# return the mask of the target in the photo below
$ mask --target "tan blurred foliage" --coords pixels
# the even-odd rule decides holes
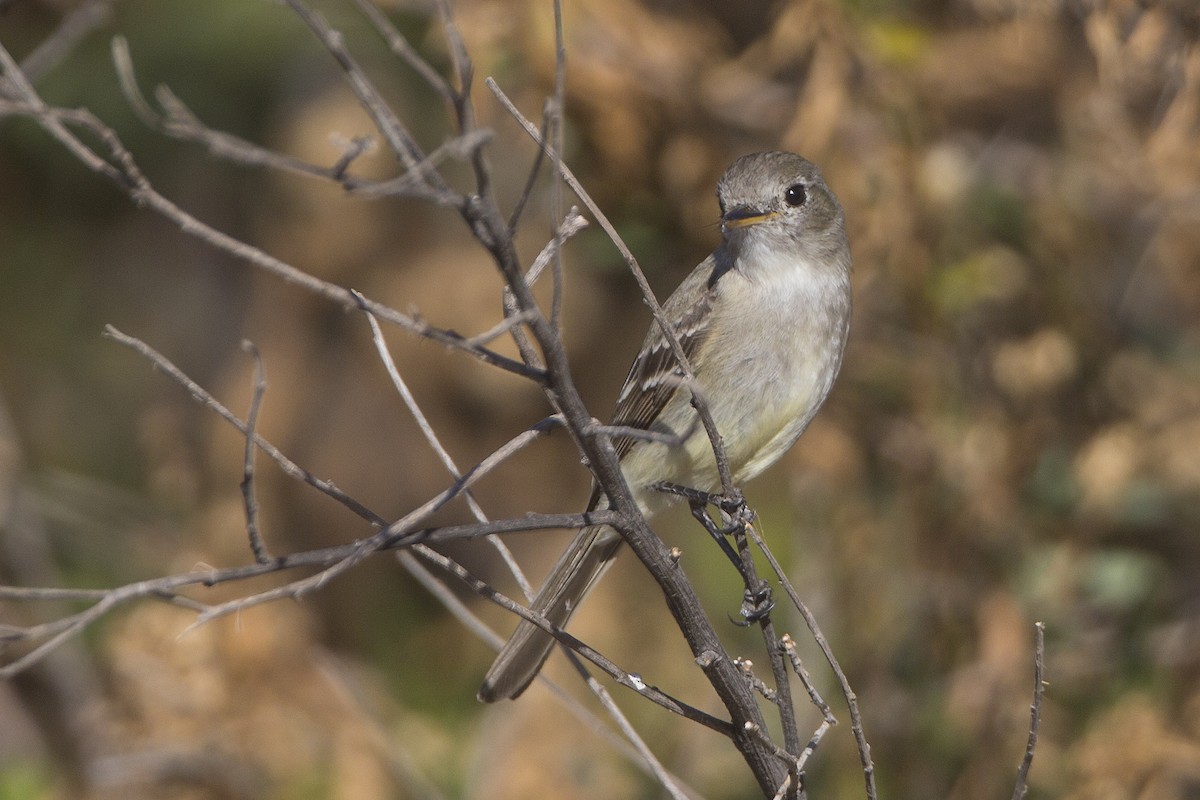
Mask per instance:
[[[716,240],[713,182],[732,157],[753,149],[792,148],[821,164],[847,210],[856,267],[856,320],[843,373],[826,409],[785,462],[747,489],[767,534],[821,620],[857,691],[886,797],[1007,797],[1026,734],[1034,620],[1048,623],[1049,685],[1031,797],[1185,799],[1200,791],[1200,60],[1200,12],[1191,0],[950,0],[909,4],[799,0],[574,0],[566,4],[568,161],[625,234],[663,297]],[[408,797],[423,793],[396,761],[408,757],[450,797],[622,797],[652,794],[643,777],[535,689],[517,705],[478,710],[470,699],[489,656],[394,569],[382,566],[359,581],[339,582],[301,608],[265,609],[176,638],[188,620],[178,611],[145,607],[118,619],[96,650],[106,689],[94,710],[119,752],[171,749],[234,759],[261,797]],[[182,290],[139,297],[139,277],[166,258],[137,250],[139,223],[121,215],[103,235],[96,271],[120,279],[133,312],[113,303],[104,321],[143,320],[168,356],[189,356],[220,397],[247,398],[251,367],[235,346],[246,335],[262,348],[270,382],[262,430],[288,453],[387,516],[400,514],[447,483],[376,363],[361,322],[263,276],[237,276],[206,290],[214,266],[183,250]],[[219,180],[179,166],[197,212],[221,217],[264,248],[315,273],[469,334],[499,320],[498,279],[450,211],[344,199],[336,189],[268,175]],[[158,387],[136,402],[146,492],[177,510],[187,537],[169,547],[131,536],[141,575],[247,558],[238,510],[240,439]],[[428,344],[389,332],[398,364],[461,464],[469,464],[546,413],[535,389]],[[613,250],[586,236],[568,251],[566,338],[585,394],[604,417],[648,319]],[[580,616],[579,631],[606,653],[701,706],[710,702],[638,565],[622,563]],[[548,5],[520,0],[462,0],[454,10],[482,75],[493,75],[534,119],[553,80],[554,28]],[[306,92],[282,75],[262,137],[273,146],[314,160],[333,157],[329,137],[362,134],[366,120],[329,74],[321,85],[305,61]],[[552,440],[479,489],[480,500],[493,516],[579,507],[588,484],[567,443]],[[745,796],[748,777],[720,738],[626,702],[663,762],[708,797]],[[268,540],[278,551],[344,541],[364,531],[342,512],[265,471],[260,484]],[[664,520],[662,532],[680,544],[718,619],[741,599],[732,577],[683,520]],[[861,797],[861,778],[845,724],[828,737],[811,764],[812,797]],[[494,159],[500,193],[515,198],[534,153],[482,89],[479,117],[498,132]],[[396,78],[397,107],[422,118],[419,134],[436,143],[442,130],[420,92]],[[30,431],[42,430],[62,387],[17,394]],[[539,196],[521,234],[529,258],[546,239],[546,198]],[[512,544],[534,565],[551,562],[558,542],[519,536]],[[483,549],[456,548],[455,556],[512,590]],[[436,26],[412,23],[416,43],[437,56],[442,45]],[[325,648],[347,652],[356,679],[326,665]],[[34,462],[53,466],[56,447],[33,441]],[[804,656],[832,702],[833,691],[814,651]],[[347,695],[345,685],[370,685],[367,702]],[[754,646],[729,626],[734,653]]]

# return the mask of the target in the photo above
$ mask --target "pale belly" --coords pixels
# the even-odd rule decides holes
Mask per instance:
[[[823,342],[825,346],[781,348],[777,356],[764,358],[761,352],[738,354],[722,359],[723,369],[696,369],[708,378],[700,385],[724,443],[735,483],[747,482],[780,458],[804,431],[828,393],[839,367],[842,343],[840,331],[796,331],[789,337],[798,342]],[[638,444],[627,456],[622,467],[644,510],[653,511],[666,503],[662,493],[647,489],[651,484],[664,480],[704,491],[716,491],[720,486],[712,445],[685,392],[681,392],[665,407],[656,430],[686,438],[676,446],[654,443]]]

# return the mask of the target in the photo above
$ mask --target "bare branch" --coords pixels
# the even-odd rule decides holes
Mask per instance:
[[[1013,800],[1022,800],[1028,792],[1028,777],[1039,735],[1041,709],[1046,684],[1044,674],[1045,648],[1045,624],[1039,621],[1035,625],[1035,677],[1029,734],[1026,750],[1018,770],[1017,779],[1013,794]]]
[[[611,439],[629,438],[642,441],[661,443],[670,446],[678,446],[690,436],[690,431],[680,434],[669,433],[642,428],[620,425],[605,425],[598,422],[584,429],[585,434],[591,436],[602,436]]]
[[[514,313],[506,317],[492,327],[467,339],[470,344],[485,345],[500,338],[514,329],[526,323],[529,318],[528,314],[514,310]]]
[[[405,531],[406,526],[410,528],[420,519],[440,507],[496,468],[521,449],[547,433],[558,422],[548,419],[519,434],[469,470],[449,488],[433,498],[419,509],[403,519],[385,528],[376,537],[394,538],[403,535],[410,536],[406,544],[428,541],[420,531]],[[126,335],[107,325],[106,335],[138,352],[187,390],[197,401],[214,411],[243,434],[247,434],[247,425],[161,354],[138,339]],[[361,517],[383,528],[387,522],[329,482],[318,479],[306,470],[298,466],[262,437],[255,433],[254,442],[268,455],[279,464],[287,474],[306,483],[334,499]],[[567,520],[581,518],[571,515],[559,515],[555,518]],[[467,534],[455,534],[449,538],[486,534]],[[508,528],[502,526],[493,532],[510,532]],[[559,527],[582,527],[569,522]],[[392,545],[385,541],[380,547],[385,549]]]
[[[746,510],[742,508],[735,512],[731,520],[734,524],[733,537],[737,545],[740,565],[739,571],[744,581],[746,620],[757,620],[772,670],[775,685],[773,694],[783,731],[786,751],[796,757],[801,753],[800,737],[788,674],[783,657],[783,652],[776,635],[770,612],[773,605],[768,584],[759,578],[747,537],[748,532],[755,533],[754,527]],[[798,793],[802,788],[797,781],[796,788]],[[723,512],[725,517],[731,517],[728,513]]]
[[[778,703],[778,695],[776,691],[767,686],[763,680],[757,677],[753,670],[753,661],[740,657],[735,659],[735,663],[742,671],[746,679],[754,689],[766,699],[773,703]]]
[[[59,620],[32,627],[5,626],[0,641],[30,641],[49,637],[28,652],[0,668],[0,678],[9,678],[21,672],[118,607],[139,599],[159,599],[197,611],[204,622],[230,612],[284,597],[298,597],[317,588],[367,556],[380,551],[418,546],[422,543],[481,537],[496,533],[510,533],[561,528],[580,528],[593,524],[612,524],[616,515],[605,512],[593,512],[586,514],[529,514],[519,518],[439,528],[385,532],[348,544],[295,553],[275,558],[268,563],[257,563],[222,569],[210,568],[133,583],[100,592],[26,588],[0,586],[0,600],[70,600],[95,601],[87,609]],[[308,578],[230,603],[211,607],[179,594],[180,589],[199,586],[208,587],[301,568],[317,568],[322,571]]]
[[[440,74],[418,53],[378,7],[369,0],[355,0],[356,5],[388,45],[392,52],[399,57],[435,91],[453,106],[459,102],[459,95]]]
[[[571,662],[584,678],[588,686],[601,703],[605,710],[616,723],[621,732],[632,745],[648,771],[674,800],[689,800],[688,796],[678,784],[678,778],[667,770],[613,699],[607,689],[588,673],[583,665],[573,653],[569,653]]]
[[[801,598],[761,536],[753,526],[748,526],[748,531],[755,544],[763,553],[791,601],[803,618],[816,643],[833,671],[846,701],[851,720],[852,731],[856,741],[862,766],[867,800],[877,800],[878,796],[875,780],[875,772],[869,745],[866,740],[856,695],[850,686],[846,676],[813,614]]]
[[[772,797],[772,800],[783,800],[791,790],[794,779],[794,773],[789,772],[775,793]]]
[[[0,599],[19,601],[42,601],[49,602],[72,601],[92,601],[101,599],[108,593],[108,589],[84,589],[29,587],[21,587],[0,585]],[[19,630],[11,626],[4,626],[0,629]],[[0,638],[4,638],[1,633]]]
[[[812,702],[822,714],[822,721],[797,759],[796,770],[797,774],[802,774],[808,760],[816,750],[824,736],[837,722],[830,708],[818,692],[801,660],[797,651],[795,642],[789,634],[784,634],[780,639],[780,644],[794,671],[800,679]]]
[[[446,205],[459,205],[463,199],[448,186],[435,171],[424,169],[420,166],[425,154],[414,138],[346,48],[341,33],[333,29],[319,12],[311,10],[299,0],[284,0],[325,47],[345,74],[355,94],[407,171],[420,175],[434,191],[442,195]]]
[[[505,640],[479,619],[470,609],[409,550],[403,550],[397,553],[397,558],[404,568],[470,631],[494,650],[499,650]],[[656,765],[661,769],[661,764],[656,761],[652,764],[646,760],[636,742],[633,747],[624,739],[620,738],[594,714],[543,672],[538,675],[537,680],[554,694],[565,707],[598,736],[606,740],[635,763],[639,764],[657,777]],[[610,715],[616,713],[622,721],[625,717],[614,704],[610,710],[611,697],[606,692],[602,701]],[[673,787],[678,787],[681,782],[678,777],[666,772]],[[568,650],[571,659],[579,658]],[[624,725],[618,719],[618,726],[624,730]],[[600,686],[594,681],[590,681],[589,685]]]
[[[807,670],[804,666],[797,651],[795,642],[790,634],[784,634],[780,639],[780,645],[789,661],[795,673],[800,679],[809,696],[812,703],[821,713],[824,720],[830,725],[836,725],[837,721],[829,706],[817,690]]]
[[[391,355],[378,323],[369,313],[365,317],[371,329],[373,342],[380,359],[394,387],[416,422],[426,440],[451,476],[457,481],[463,478],[452,457],[441,443],[435,432],[400,373]],[[478,521],[485,522],[486,516],[470,492],[463,492],[468,506]],[[362,297],[359,293],[353,292],[358,299]]]
[[[687,719],[698,722],[724,735],[736,738],[737,730],[727,722],[680,701],[624,671],[600,653],[562,629],[553,625],[544,617],[517,603],[472,575],[461,566],[435,551],[425,548],[415,548],[414,552],[432,563],[436,564],[460,580],[473,591],[537,626],[573,651],[592,663],[620,684],[634,690],[641,696]]]
[[[829,718],[823,719],[806,746],[797,759],[795,768],[796,774],[803,774],[808,761],[815,752],[824,736],[833,726],[836,723]]]
[[[561,0],[554,0],[553,7],[555,38],[555,75],[554,92],[547,117],[550,141],[552,145],[552,161],[555,167],[554,178],[551,183],[551,199],[550,206],[552,218],[557,220],[561,213],[562,204],[561,161],[564,144],[563,122],[562,118],[565,106],[566,53]],[[551,321],[556,329],[561,329],[561,317],[565,278],[562,262],[560,237],[556,234],[555,247],[553,254],[553,275],[551,309]]]
[[[445,37],[447,42],[451,63],[459,88],[455,94],[461,101],[469,96],[472,87],[474,71],[472,62],[459,29],[456,24],[448,0],[434,0]]]
[[[255,363],[255,381],[251,405],[247,416],[245,428],[245,443],[243,465],[243,479],[241,485],[247,529],[251,550],[257,562],[263,564],[268,563],[272,560],[259,531],[257,521],[257,503],[254,490],[254,473],[255,431],[258,414],[266,388],[266,381],[260,351],[247,339],[242,345],[243,349],[251,354]]]
[[[429,325],[418,318],[401,313],[374,301],[364,299],[359,305],[379,320],[392,323],[419,336],[467,353],[486,363],[532,380],[543,385],[547,378],[544,371],[502,355],[454,332]]]
[[[785,750],[772,741],[765,731],[759,726],[752,723],[746,723],[745,728],[747,733],[766,748],[778,761],[791,767],[794,763],[794,758]]]
[[[114,0],[85,0],[63,18],[53,33],[44,39],[40,43],[21,63],[21,70],[31,83],[36,83],[47,73],[60,63],[78,44],[89,33],[107,22],[110,18]]]
[[[515,235],[522,216],[535,187],[542,165],[545,160],[547,152],[545,148],[538,148],[534,156],[534,160],[528,172],[525,184],[514,205],[508,219],[508,227],[510,234]],[[543,108],[541,127],[539,135],[542,139],[547,136],[550,123],[551,104],[547,101]]]
[[[402,197],[414,197],[452,205],[458,203],[445,203],[443,195],[431,194],[425,182],[424,173],[431,172],[447,159],[468,159],[492,139],[492,131],[484,129],[472,131],[445,141],[417,164],[415,169],[409,170],[397,177],[383,181],[373,181],[349,176],[335,177],[350,193],[369,198]]]
[[[138,86],[127,42],[121,37],[115,37],[112,46],[114,62],[122,90],[128,102],[146,124],[173,138],[202,144],[215,156],[244,166],[261,167],[339,182],[349,191],[367,197],[415,197],[443,205],[458,206],[464,198],[442,187],[430,186],[429,176],[436,173],[436,167],[449,158],[467,159],[493,137],[489,130],[475,130],[450,138],[399,176],[385,181],[375,181],[347,176],[346,172],[355,160],[372,149],[374,142],[370,137],[353,137],[344,145],[342,155],[329,167],[320,166],[258,145],[231,134],[208,127],[166,86],[156,87],[155,95],[166,116],[153,109]]]
[[[352,161],[368,151],[371,145],[370,138],[353,138],[332,167],[323,167],[258,145],[231,134],[207,127],[168,87],[159,85],[154,93],[165,113],[161,114],[150,105],[138,85],[128,44],[124,37],[115,36],[111,44],[112,55],[121,89],[128,103],[146,125],[171,137],[204,145],[212,155],[244,166],[266,167],[285,172],[333,180],[341,180]]]
[[[587,227],[587,223],[573,207],[558,228],[554,237],[542,250],[524,276],[525,286],[532,286],[538,279],[548,263],[555,259],[565,240]],[[513,327],[511,333],[524,362],[531,367],[543,368],[543,362],[525,328]],[[522,311],[514,293],[510,287],[505,287],[502,297],[502,305],[506,318],[513,319],[519,317],[528,323],[533,320],[533,311]]]
[[[562,250],[566,242],[588,227],[588,222],[579,212],[576,207],[572,207],[562,219],[561,223],[556,229],[553,237],[537,256],[525,276],[526,283],[531,286],[536,283],[547,265],[554,263],[560,259]]]
[[[415,334],[468,353],[483,361],[539,382],[545,381],[544,373],[484,347],[470,344],[459,334],[432,326],[374,301],[359,301],[349,290],[317,278],[259,249],[234,238],[198,220],[155,190],[114,131],[86,110],[69,110],[53,108],[45,104],[25,78],[7,50],[0,44],[0,65],[19,97],[14,101],[0,100],[0,115],[17,114],[31,117],[89,168],[111,180],[137,204],[146,206],[179,225],[184,232],[228,254],[265,270],[288,282],[347,307],[363,307],[379,319],[397,325]],[[68,130],[67,123],[86,128],[99,137],[109,151],[111,162],[103,158]]]
[[[454,480],[459,481],[462,477],[452,457],[441,443],[436,433],[400,374],[388,349],[379,325],[371,315],[365,314],[370,327],[376,350],[395,388],[417,423],[423,435]],[[490,536],[487,540],[499,553],[527,597],[532,596],[533,591],[524,573],[508,548],[498,537]],[[487,522],[487,517],[472,494],[468,490],[464,495],[469,508],[478,522]]]
[[[473,64],[455,20],[448,0],[434,0],[443,33],[445,37],[452,67],[459,88],[454,91],[452,105],[456,115],[459,130],[464,133],[474,130],[476,126],[471,97],[474,74]],[[472,160],[475,175],[477,195],[494,204],[490,173],[483,150],[475,150]]]
[[[126,335],[110,325],[104,328],[106,336],[140,354],[182,387],[198,402],[216,413],[243,434],[247,434],[247,425],[164,356],[139,339]],[[309,485],[337,501],[360,517],[379,526],[385,525],[386,521],[329,482],[318,478],[292,461],[268,441],[255,433],[254,438],[255,444],[259,447],[281,467],[286,474]]]

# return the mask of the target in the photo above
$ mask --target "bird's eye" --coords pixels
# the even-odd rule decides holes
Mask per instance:
[[[803,184],[795,184],[786,189],[784,195],[785,202],[790,206],[797,207],[804,204],[807,199],[807,193]]]

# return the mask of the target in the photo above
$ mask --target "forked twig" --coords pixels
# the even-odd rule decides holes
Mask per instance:
[[[344,153],[332,167],[323,167],[261,146],[231,134],[208,127],[166,86],[157,86],[155,96],[165,113],[161,113],[153,108],[139,87],[128,42],[123,36],[115,36],[111,43],[111,52],[120,87],[127,102],[145,125],[173,138],[202,144],[216,157],[246,166],[263,167],[313,177],[337,180],[354,160],[369,149],[370,139],[352,140]]]
[[[186,233],[225,253],[275,275],[285,281],[349,308],[362,305],[347,289],[320,279],[202,222],[165,197],[154,188],[114,131],[85,109],[62,109],[48,106],[24,76],[8,51],[0,43],[0,68],[17,95],[15,99],[0,99],[0,115],[15,114],[30,117],[65,147],[84,165],[113,182],[137,204],[147,206],[178,225]],[[366,306],[378,319],[392,323],[422,337],[468,353],[485,362],[543,383],[546,375],[520,362],[499,354],[483,346],[470,344],[462,335],[429,325],[420,320],[373,301],[366,301]],[[85,128],[101,140],[108,152],[107,160],[71,132],[69,125]]]
[[[473,576],[459,564],[428,548],[418,547],[413,550],[423,558],[439,566],[464,583],[467,587],[537,626],[576,653],[589,661],[620,684],[636,691],[639,695],[672,712],[703,725],[721,734],[732,737],[734,732],[730,723],[670,696],[656,687],[645,684],[588,645],[562,629],[551,624],[546,618],[515,602],[486,583]]]
[[[379,325],[370,314],[364,314],[372,331],[372,339],[378,355],[395,388],[417,423],[423,435],[453,479],[457,481],[462,480],[462,475],[452,457],[443,445],[400,373],[388,348]],[[532,597],[532,590],[525,575],[509,549],[498,536],[490,536],[486,539],[499,553],[527,597]],[[470,510],[478,522],[485,523],[489,520],[470,490],[464,492],[464,497]],[[355,292],[356,297],[362,296]]]
[[[812,612],[802,600],[779,563],[759,533],[752,526],[748,526],[748,531],[755,544],[764,555],[795,608],[799,611],[816,643],[833,671],[846,701],[851,720],[852,732],[855,738],[863,771],[867,800],[877,800],[878,796],[875,779],[875,770],[857,702],[857,697]]]

